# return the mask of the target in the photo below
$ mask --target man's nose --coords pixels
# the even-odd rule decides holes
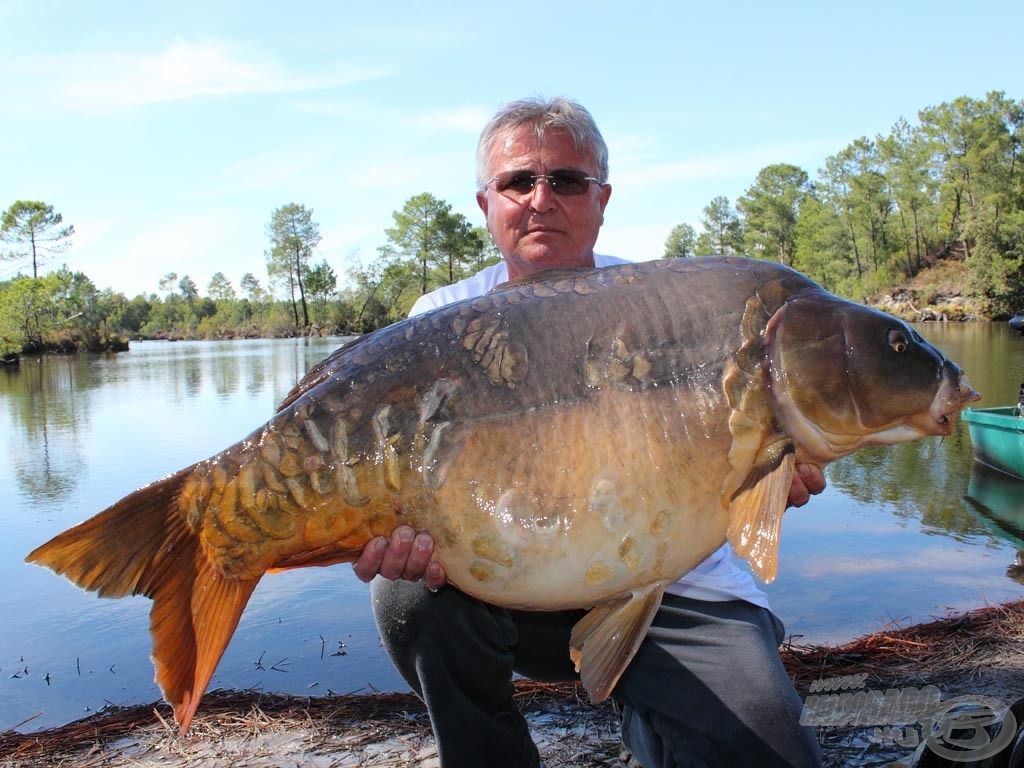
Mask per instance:
[[[530,197],[530,208],[535,211],[541,212],[550,210],[555,207],[554,193],[548,179],[542,177],[535,179],[532,191]]]

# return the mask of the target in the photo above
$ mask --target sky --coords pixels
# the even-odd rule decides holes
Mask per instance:
[[[50,203],[75,230],[70,249],[46,265],[84,272],[98,286],[131,295],[155,293],[164,274],[190,275],[204,296],[211,275],[222,271],[234,285],[249,271],[266,286],[267,226],[275,209],[292,202],[310,208],[323,236],[312,260],[326,260],[343,280],[351,268],[373,262],[397,211],[414,195],[429,191],[476,224],[484,224],[474,198],[475,146],[482,126],[503,103],[525,96],[570,96],[591,110],[609,146],[612,195],[596,250],[635,260],[659,258],[672,227],[685,222],[698,229],[703,208],[718,194],[736,203],[766,165],[791,162],[814,178],[826,159],[860,137],[885,135],[901,117],[915,124],[919,110],[966,96],[982,99],[991,90],[1024,99],[1024,70],[1019,57],[1020,1],[819,3],[598,2],[496,3],[485,0],[415,2],[152,0],[0,0],[0,211],[21,199]],[[0,280],[15,276],[20,265],[0,261]]]

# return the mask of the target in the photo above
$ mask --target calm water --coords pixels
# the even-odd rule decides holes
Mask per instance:
[[[1,510],[0,575],[6,588],[0,594],[0,728],[30,731],[80,718],[105,706],[151,702],[159,698],[149,658],[148,599],[101,600],[23,559],[30,549],[138,487],[224,448],[263,422],[305,371],[341,342],[325,340],[135,343],[127,354],[26,360],[18,372],[0,371],[0,485],[6,492]],[[803,509],[786,513],[779,578],[768,589],[772,603],[791,633],[805,642],[843,641],[893,622],[902,624],[1024,596],[1016,560],[1024,535],[1024,485],[976,471],[964,425],[949,438],[863,451],[828,468],[829,489]],[[298,694],[405,689],[380,647],[368,606],[367,588],[342,567],[305,569],[268,577],[259,586],[214,677],[212,687],[254,688]],[[921,331],[963,366],[988,405],[1011,403],[1024,376],[1024,342],[1003,324],[923,325]]]

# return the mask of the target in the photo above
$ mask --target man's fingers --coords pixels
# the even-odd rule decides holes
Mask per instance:
[[[427,567],[424,577],[424,581],[430,590],[436,592],[446,584],[446,574],[443,568],[439,563],[431,562]]]
[[[820,467],[812,464],[798,464],[793,477],[789,493],[788,502],[790,507],[801,507],[809,501],[811,495],[821,493],[824,489],[826,484],[823,472]]]
[[[788,500],[789,507],[800,507],[806,504],[809,500],[810,494],[802,480],[798,476],[794,475],[792,483],[789,491]]]
[[[357,561],[353,563],[353,570],[355,574],[361,581],[369,582],[379,573],[384,554],[389,545],[389,540],[383,536],[379,536],[370,541],[365,547]]]
[[[409,526],[399,526],[392,533],[389,545],[382,560],[379,573],[385,578],[392,579],[402,578],[406,572],[406,566],[413,548],[413,541],[416,535],[414,530]]]
[[[433,562],[434,542],[428,532],[417,532],[409,526],[399,526],[392,533],[390,538],[376,537],[368,543],[353,566],[356,576],[367,583],[378,575],[389,579],[422,580],[434,592],[446,583],[446,575],[442,566]]]
[[[425,532],[420,532],[414,536],[408,557],[404,567],[403,578],[413,580],[423,576],[433,554],[434,543],[432,537]]]
[[[822,492],[826,486],[826,481],[822,468],[813,464],[799,464],[797,468],[798,473],[807,489],[810,494],[816,495]]]

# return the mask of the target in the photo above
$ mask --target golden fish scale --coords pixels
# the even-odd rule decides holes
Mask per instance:
[[[184,484],[179,503],[183,515],[199,536],[206,555],[224,574],[239,578],[258,578],[269,568],[328,562],[358,554],[373,536],[389,533],[398,524],[406,502],[396,491],[397,454],[394,439],[382,441],[379,450],[351,456],[346,421],[323,408],[317,421],[301,407],[285,410],[262,430],[228,450],[200,464]]]

